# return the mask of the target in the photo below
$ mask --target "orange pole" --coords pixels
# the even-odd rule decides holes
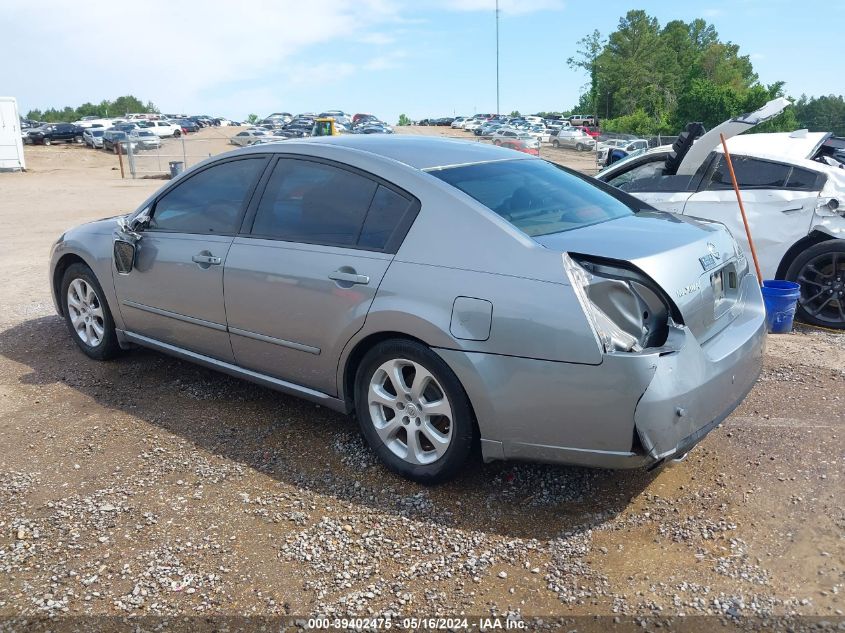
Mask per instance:
[[[761,285],[763,281],[757,256],[743,203],[732,163],[731,157],[726,144],[726,140],[723,134],[720,135],[726,161],[728,166],[733,186],[739,206],[746,234],[750,248],[758,280]]]

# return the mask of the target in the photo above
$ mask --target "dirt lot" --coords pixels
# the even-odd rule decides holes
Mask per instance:
[[[515,464],[472,464],[455,483],[424,489],[385,472],[363,445],[352,421],[322,408],[141,349],[108,363],[92,362],[75,349],[62,321],[53,313],[46,276],[49,245],[70,225],[130,210],[162,184],[155,180],[121,180],[114,156],[77,146],[27,147],[28,173],[0,175],[0,259],[3,308],[0,312],[0,616],[51,614],[353,614],[478,615],[521,613],[523,617],[591,614],[647,616],[805,614],[835,618],[845,611],[845,498],[843,483],[845,423],[845,336],[809,329],[770,338],[763,377],[744,404],[679,465],[656,473],[600,471]],[[207,143],[223,150],[225,139]]]

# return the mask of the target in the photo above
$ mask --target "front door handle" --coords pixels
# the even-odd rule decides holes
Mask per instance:
[[[333,272],[328,275],[329,279],[348,284],[360,284],[364,285],[368,284],[370,280],[369,276],[357,274],[357,273],[354,269],[347,267],[343,267]]]
[[[208,251],[204,251],[197,254],[192,257],[192,261],[199,265],[203,268],[207,268],[213,265],[220,265],[222,262],[222,258],[211,255]]]

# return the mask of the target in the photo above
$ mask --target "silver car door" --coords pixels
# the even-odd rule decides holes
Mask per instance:
[[[783,163],[734,154],[732,160],[763,276],[773,278],[783,257],[790,246],[809,233],[824,178],[819,172]],[[684,208],[683,214],[721,222],[726,225],[750,258],[750,251],[743,222],[724,156],[719,154],[702,183],[701,189],[690,197]]]
[[[223,295],[223,266],[252,191],[268,159],[259,156],[215,163],[176,183],[157,198],[150,208],[151,219],[137,245],[134,267],[128,274],[114,273],[115,287],[125,327],[130,332],[226,361],[233,361],[227,328]]]
[[[250,231],[236,238],[229,253],[224,270],[225,298],[232,347],[238,365],[333,395],[337,393],[338,362],[343,347],[362,326],[381,280],[417,211],[413,197],[367,175],[324,162],[301,159],[280,158],[268,180],[259,204],[255,205]]]

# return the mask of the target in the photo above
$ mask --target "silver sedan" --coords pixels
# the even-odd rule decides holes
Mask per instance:
[[[148,347],[357,416],[364,437],[388,467],[414,480],[432,484],[455,475],[478,444],[485,461],[515,459],[616,468],[650,467],[685,454],[740,403],[760,374],[765,331],[761,292],[741,250],[724,226],[658,212],[627,194],[537,158],[484,144],[432,138],[351,135],[259,145],[211,158],[178,176],[127,216],[84,224],[65,233],[52,248],[50,280],[55,303],[78,347],[91,358],[105,360],[133,346]]]

